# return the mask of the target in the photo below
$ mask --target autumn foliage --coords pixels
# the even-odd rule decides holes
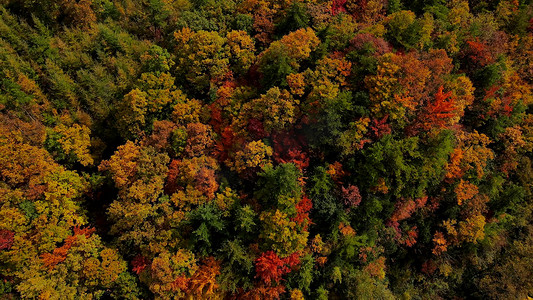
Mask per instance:
[[[526,299],[533,296],[533,51],[533,3],[523,0],[466,1],[344,0],[321,1],[221,0],[137,1],[95,0],[0,0],[0,299]]]

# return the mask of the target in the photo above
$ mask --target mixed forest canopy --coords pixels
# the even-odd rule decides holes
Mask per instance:
[[[530,299],[533,295],[533,6],[528,0],[333,0],[0,0],[0,299],[504,299]]]

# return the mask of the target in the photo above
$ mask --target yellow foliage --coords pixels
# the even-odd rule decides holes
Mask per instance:
[[[90,129],[83,125],[74,124],[70,127],[66,127],[62,123],[54,128],[54,131],[61,136],[58,141],[62,148],[65,153],[69,154],[71,153],[75,155],[78,160],[83,166],[87,166],[93,164],[93,159],[90,154],[89,149],[91,144],[90,139]]]
[[[178,55],[178,60],[179,72],[192,84],[195,89],[200,90],[210,87],[211,83],[216,82],[220,82],[227,74],[229,65],[230,49],[225,43],[225,39],[220,36],[214,31],[203,31],[193,32],[188,28],[184,28],[174,34],[177,43],[176,52]]]
[[[126,132],[134,136],[138,135],[141,133],[146,121],[145,118],[147,111],[148,103],[147,94],[139,89],[134,89],[125,95],[123,100],[118,108],[118,126],[122,132]]]
[[[435,245],[432,251],[433,254],[438,255],[447,250],[447,247],[448,243],[444,236],[441,232],[436,232],[433,238],[433,241]]]
[[[242,109],[247,113],[249,118],[263,119],[263,124],[266,131],[270,132],[274,130],[282,130],[290,125],[295,123],[298,110],[299,100],[294,99],[287,90],[281,90],[277,87],[273,87],[267,91],[268,92],[260,97],[260,98],[244,104]]]
[[[339,145],[342,149],[343,155],[347,155],[354,154],[356,151],[361,149],[364,136],[367,133],[370,122],[370,118],[362,118],[358,120],[349,124],[349,129],[343,132],[338,140]]]
[[[181,100],[183,96],[181,91],[176,89],[174,85],[174,78],[168,73],[155,74],[151,73],[142,73],[138,83],[146,94],[147,102],[146,109],[147,107],[147,112],[154,113],[161,111],[167,104]]]
[[[316,253],[321,253],[324,244],[320,235],[321,234],[317,234],[313,239],[311,243],[311,250]]]
[[[455,110],[454,111],[455,115],[453,119],[452,118],[452,123],[458,123],[460,119],[464,114],[464,110],[472,104],[474,100],[474,92],[475,88],[469,78],[465,76],[459,76],[454,80],[446,84],[447,90],[451,90],[453,99],[455,99],[454,106]]]
[[[180,274],[193,275],[198,269],[197,261],[194,254],[190,250],[180,249],[171,257],[171,260],[173,265],[173,269]]]
[[[311,28],[302,29],[287,34],[279,41],[288,48],[288,53],[290,58],[297,60],[302,60],[308,58],[312,50],[319,45],[320,41]]]
[[[463,204],[465,200],[469,200],[473,198],[474,196],[478,194],[478,187],[475,185],[461,179],[460,183],[458,185],[455,190],[457,197],[458,206]]]
[[[273,153],[272,147],[265,145],[262,141],[253,141],[249,143],[245,146],[243,150],[238,151],[235,156],[235,162],[229,162],[231,169],[241,173],[247,169],[254,168],[262,168],[273,165],[270,158]]]
[[[183,94],[182,94],[177,98],[181,99],[174,105],[172,116],[173,121],[180,125],[184,126],[191,123],[200,123],[200,117],[202,109],[202,105],[200,101],[193,99],[187,100]]]
[[[472,20],[472,16],[470,12],[469,5],[468,1],[464,0],[454,0],[449,3],[450,9],[447,18],[451,24],[460,27],[467,27]]]
[[[255,62],[255,47],[254,42],[250,36],[245,32],[240,30],[238,31],[231,31],[226,35],[227,43],[229,47],[231,55],[232,60],[234,60],[238,71],[245,73]]]
[[[179,190],[171,196],[170,200],[174,205],[176,207],[181,210],[185,211],[189,211],[193,207],[207,202],[207,197],[203,196],[201,192],[189,186],[185,191]]]
[[[492,150],[486,146],[491,143],[489,137],[474,130],[472,133],[461,131],[457,133],[458,143],[458,147],[452,152],[450,161],[446,167],[447,172],[446,176],[447,180],[451,180],[459,178],[463,176],[463,174],[471,170],[475,170],[476,174],[479,179],[483,178],[485,168],[489,160],[494,159],[494,154]]]
[[[293,69],[298,69],[302,60],[307,59],[310,55],[311,51],[315,49],[319,45],[320,41],[313,30],[309,28],[306,29],[302,28],[283,36],[281,40],[276,41],[271,44],[268,49],[261,54],[262,57],[269,57],[270,53],[286,53],[289,59],[288,63]],[[263,60],[262,64],[269,63],[264,61]]]
[[[98,276],[102,285],[105,286],[109,286],[118,279],[119,274],[126,270],[126,266],[125,262],[120,260],[118,253],[113,249],[107,248],[102,250],[100,254],[102,260]]]
[[[440,272],[443,276],[448,277],[451,273],[452,275],[453,269],[451,265],[447,263],[440,264],[439,269]]]
[[[126,144],[119,146],[117,150],[113,156],[107,161],[103,161],[99,167],[99,170],[102,171],[106,170],[110,172],[117,188],[121,188],[126,186],[131,183],[133,177],[137,171],[137,158],[140,154],[140,147],[134,143],[129,140]]]
[[[389,189],[386,183],[384,178],[379,178],[378,181],[377,185],[373,188],[376,191],[381,193],[386,194],[389,192]]]
[[[288,215],[278,209],[274,212],[264,212],[260,215],[260,219],[263,223],[263,229],[260,235],[261,238],[266,240],[267,242],[276,253],[282,257],[289,255],[297,251],[303,250],[307,242],[307,238],[309,234],[307,231],[299,230],[296,222],[289,219]]]
[[[485,217],[481,215],[479,215],[468,218],[464,221],[459,222],[459,227],[458,232],[461,237],[461,239],[466,241],[475,243],[483,239],[485,235],[484,234],[484,227],[486,223]]]
[[[229,210],[238,198],[238,195],[231,188],[227,187],[223,190],[223,191],[217,194],[214,201],[218,208],[222,211],[224,215],[229,216]]]
[[[338,225],[339,230],[343,236],[355,236],[356,232],[355,231],[349,224],[345,224],[342,222]]]
[[[293,300],[305,300],[304,296],[302,291],[298,289],[293,289],[290,294],[290,299]]]
[[[301,73],[292,73],[288,75],[287,76],[287,82],[289,86],[290,90],[293,95],[301,96],[304,94],[305,84],[305,78],[303,74]]]

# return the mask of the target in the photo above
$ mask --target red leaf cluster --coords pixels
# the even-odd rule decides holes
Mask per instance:
[[[150,265],[150,261],[145,257],[141,255],[137,255],[132,261],[131,263],[132,265],[132,271],[136,273],[136,274],[140,274],[146,267]]]
[[[300,135],[295,134],[292,130],[288,132],[277,132],[272,134],[274,155],[273,156],[275,161],[279,163],[293,163],[302,170],[309,166],[309,159],[307,155],[304,150],[307,144],[304,137]]]
[[[297,214],[295,218],[293,218],[293,221],[297,222],[299,225],[304,224],[304,230],[307,230],[307,227],[311,224],[311,220],[309,217],[309,212],[312,208],[312,202],[305,194],[303,197],[296,205]]]
[[[492,54],[491,51],[486,44],[478,41],[466,41],[467,46],[464,51],[463,55],[470,63],[475,65],[475,67],[484,67],[490,64],[494,63],[495,59]]]
[[[268,250],[270,251],[265,252],[255,261],[256,265],[256,277],[261,279],[265,284],[270,285],[272,282],[279,283],[282,278],[282,276],[290,272],[295,266],[299,265],[300,261],[299,258],[300,254],[297,252],[294,253],[285,258],[280,258],[274,251]]]
[[[253,138],[257,140],[257,139],[261,139],[267,136],[267,133],[264,128],[263,123],[259,120],[255,118],[250,118],[248,122],[248,126],[247,127],[248,131]]]
[[[384,136],[390,134],[392,130],[389,124],[387,123],[388,115],[385,115],[383,118],[379,119],[373,119],[370,128],[372,135],[372,137],[376,139],[380,139]]]
[[[7,230],[0,230],[0,250],[7,250],[11,249],[12,246],[14,241],[14,232]]]
[[[73,228],[74,234],[66,238],[64,242],[64,245],[60,247],[53,250],[53,253],[45,253],[40,256],[43,261],[44,265],[50,269],[52,269],[59,263],[65,260],[68,252],[76,243],[78,239],[78,236],[84,235],[87,238],[91,236],[95,232],[95,228],[85,228],[81,229],[81,228],[77,226]]]
[[[332,6],[331,10],[333,15],[335,15],[339,13],[340,12],[346,12],[346,7],[345,7],[347,0],[334,0],[332,4]]]
[[[350,208],[352,208],[357,207],[360,203],[362,199],[360,192],[358,187],[350,184],[347,188],[343,187],[341,189],[342,197],[344,201],[344,204]]]

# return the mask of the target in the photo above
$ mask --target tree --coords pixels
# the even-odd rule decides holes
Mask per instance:
[[[460,182],[455,189],[455,192],[457,196],[457,201],[458,205],[462,205],[466,200],[470,200],[471,199],[476,195],[478,194],[478,187],[466,181],[461,180]]]
[[[290,272],[292,268],[299,264],[299,259],[297,253],[295,257],[290,256],[283,259],[278,256],[274,251],[268,251],[263,253],[260,257],[256,259],[255,263],[256,267],[256,277],[260,278],[266,285],[270,285],[272,283],[278,284],[282,278],[282,276]]]
[[[422,48],[430,43],[431,39],[430,37],[433,30],[433,17],[429,14],[424,14],[423,18],[419,19],[416,19],[416,15],[411,11],[407,11],[403,10],[403,11],[396,12],[387,17],[387,26],[389,38],[394,41],[396,45],[404,47],[408,49],[415,48]]]
[[[230,54],[229,48],[225,44],[225,39],[216,32],[201,31],[195,32],[188,28],[184,28],[174,33],[174,35],[177,45],[175,51],[177,59],[177,67],[178,73],[186,79],[186,84],[191,90],[200,95],[205,95],[211,86],[212,82],[221,82],[227,74]]]
[[[247,73],[250,68],[255,62],[256,58],[255,53],[255,47],[254,43],[252,39],[246,32],[242,31],[230,31],[226,36],[228,46],[231,54],[230,63],[231,67],[235,74],[239,74],[243,75]]]
[[[370,94],[371,108],[372,112],[378,119],[388,115],[389,120],[396,122],[400,124],[405,124],[405,119],[410,118],[413,112],[417,107],[422,99],[426,97],[425,84],[430,74],[428,69],[413,55],[398,56],[398,55],[387,53],[380,57],[377,69],[377,74],[365,77],[365,84],[368,89]]]
[[[147,51],[140,57],[143,65],[142,69],[144,73],[152,73],[159,74],[169,72],[174,65],[175,64],[167,50],[156,45],[152,45],[148,51]]]
[[[91,144],[90,137],[90,129],[84,125],[73,124],[70,128],[60,124],[53,129],[47,138],[48,140],[46,145],[49,151],[55,156],[58,161],[64,161],[72,163],[77,162],[84,166],[92,165],[93,161],[93,158],[90,153],[90,149]]]
[[[120,147],[110,159],[100,164],[99,170],[108,172],[118,190],[118,199],[112,202],[107,212],[109,217],[113,222],[111,233],[120,235],[120,240],[132,242],[138,246],[145,246],[145,240],[152,241],[155,237],[155,225],[152,220],[161,204],[159,200],[164,188],[165,179],[167,175],[169,158],[166,154],[157,153],[153,147],[143,147],[130,141]],[[135,210],[135,214],[130,213]]]
[[[273,153],[271,147],[266,145],[261,141],[253,141],[245,145],[243,150],[238,151],[235,155],[235,162],[229,161],[229,165],[236,171],[239,173],[246,175],[245,171],[246,172],[254,172],[265,167],[271,166],[271,162],[270,158]]]
[[[521,299],[533,294],[531,282],[531,242],[533,207],[533,115],[533,72],[533,7],[525,0],[412,0],[273,1],[157,0],[0,0],[0,299],[121,299],[443,299]]]
[[[81,207],[81,197],[88,188],[87,182],[74,171],[68,171],[53,161],[47,150],[26,143],[21,133],[15,130],[7,131],[5,125],[0,123],[0,177],[3,181],[0,185],[0,195],[2,209],[0,215],[0,258],[5,263],[3,271],[4,276],[9,276],[22,297],[56,297],[80,295],[86,297],[99,297],[107,289],[121,289],[128,283],[119,281],[119,277],[127,277],[125,262],[120,257],[115,250],[105,247],[93,229],[79,227],[87,223],[87,218]],[[90,257],[94,264],[89,268],[82,267],[82,262]],[[132,287],[132,296],[136,293],[136,287]],[[92,269],[97,273],[86,273]],[[76,131],[80,127],[72,127]]]
[[[179,133],[182,132],[186,137],[186,132],[182,129],[177,127],[176,124],[170,121],[159,121],[155,120],[153,124],[153,130],[151,135],[144,138],[142,143],[154,147],[158,151],[175,152],[173,153],[179,154],[184,150],[180,140],[177,140],[180,138]]]
[[[185,297],[189,291],[189,286],[192,275],[199,271],[199,267],[195,255],[191,252],[183,249],[179,249],[175,253],[163,252],[153,259],[150,266],[150,277],[140,277],[144,280],[149,280],[150,290],[156,295],[163,297],[170,297],[174,295]]]
[[[449,162],[446,167],[447,172],[446,177],[447,180],[451,180],[462,177],[468,172],[479,179],[482,178],[485,172],[484,169],[489,161],[494,158],[494,152],[486,146],[492,141],[485,135],[475,131],[471,133],[462,131],[457,134],[458,144],[451,154]]]
[[[263,168],[263,172],[260,173],[259,188],[256,193],[256,197],[257,197],[266,204],[271,204],[276,205],[284,198],[300,199],[302,192],[302,188],[300,180],[299,180],[302,175],[299,169],[293,164],[287,163],[285,164],[281,164],[275,167],[267,167]]]
[[[265,95],[261,95],[261,97],[243,105],[242,110],[247,114],[249,119],[262,120],[262,123],[267,133],[270,133],[275,130],[280,131],[287,129],[291,125],[295,123],[297,118],[299,101],[294,99],[287,90],[281,90],[275,87],[268,90]]]
[[[287,214],[280,211],[279,209],[274,212],[265,212],[260,215],[260,219],[263,223],[263,229],[260,235],[264,242],[267,249],[272,249],[277,253],[283,257],[285,257],[295,251],[299,251],[303,249],[307,242],[308,232],[301,230],[299,230],[297,222],[290,220]]]
[[[357,207],[360,203],[362,199],[360,192],[358,187],[350,184],[347,188],[341,187],[341,191],[345,206],[349,208],[353,208]]]
[[[211,148],[214,143],[213,136],[214,134],[211,129],[210,125],[205,125],[201,123],[191,123],[187,125],[186,133],[188,137],[187,142],[185,148],[185,153],[189,156],[201,156],[209,153]]]
[[[138,137],[144,128],[146,121],[147,107],[148,103],[147,98],[147,94],[138,89],[134,89],[125,96],[118,109],[118,119],[117,128],[128,138]]]
[[[315,33],[311,28],[301,29],[284,36],[281,40],[273,42],[260,56],[258,62],[260,71],[263,75],[263,79],[264,85],[268,88],[280,83],[280,78],[282,85],[286,76],[299,68],[300,62],[306,59],[310,56],[312,50],[318,46],[320,42]]]
[[[197,156],[189,159],[177,160],[173,160],[170,165],[168,175],[166,186],[167,192],[171,194],[179,190],[185,191],[187,193],[196,191],[205,196],[210,200],[214,198],[214,193],[218,190],[218,186],[215,173],[219,167],[215,159],[207,156]]]
[[[443,88],[441,85],[435,95],[435,101],[427,104],[424,112],[419,115],[418,124],[414,126],[418,128],[419,126],[420,130],[427,131],[431,129],[439,129],[444,128],[448,126],[453,125],[452,119],[457,113],[453,114],[456,110],[455,105],[455,99],[451,98],[452,91],[443,94]]]
[[[302,3],[298,2],[293,2],[287,10],[283,20],[276,26],[276,32],[284,34],[295,31],[299,29],[308,27],[309,21],[309,17],[306,8]]]
[[[207,257],[204,261],[197,272],[192,276],[190,283],[190,295],[194,297],[205,298],[212,297],[216,295],[217,290],[219,286],[216,281],[216,276],[220,275],[220,262],[212,257]]]

